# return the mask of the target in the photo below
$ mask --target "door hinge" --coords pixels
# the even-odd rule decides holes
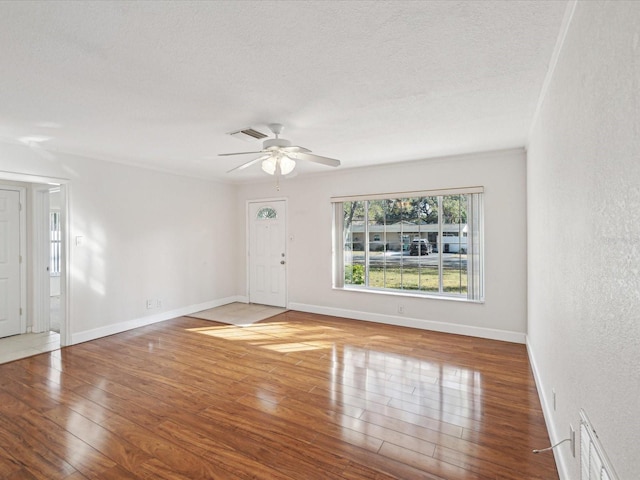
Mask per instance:
[[[22,259],[22,255],[19,255],[19,263],[21,264],[23,260]]]
[[[22,308],[20,307],[19,311],[19,315],[22,316]]]
[[[22,207],[22,203],[19,203],[19,211],[22,211],[23,205]]]

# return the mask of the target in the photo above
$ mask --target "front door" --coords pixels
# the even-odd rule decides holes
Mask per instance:
[[[22,333],[20,311],[20,195],[18,191],[0,189],[0,337],[4,337]]]
[[[250,203],[248,211],[249,219],[249,302],[281,307],[286,307],[286,204],[284,200],[275,201]]]

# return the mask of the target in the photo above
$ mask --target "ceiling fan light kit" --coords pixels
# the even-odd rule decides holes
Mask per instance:
[[[336,167],[340,165],[340,161],[338,160],[313,154],[306,148],[292,145],[290,141],[278,137],[284,128],[282,124],[273,123],[268,125],[269,129],[273,132],[276,138],[268,139],[263,141],[263,150],[256,152],[239,152],[235,153],[219,154],[219,156],[228,156],[250,154],[263,154],[262,156],[244,163],[228,171],[230,173],[236,170],[241,170],[262,161],[261,167],[263,171],[268,174],[277,176],[290,174],[294,169],[296,165],[296,160],[305,160],[329,166]]]
[[[287,175],[292,172],[296,165],[295,161],[289,157],[278,152],[278,153],[273,154],[268,158],[262,162],[262,170],[270,175],[274,175],[279,169],[279,173],[283,175]]]

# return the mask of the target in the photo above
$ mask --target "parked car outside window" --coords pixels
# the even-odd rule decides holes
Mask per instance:
[[[414,239],[411,244],[410,251],[410,255],[413,256],[424,255],[428,255],[432,252],[432,248],[431,244],[424,239]]]

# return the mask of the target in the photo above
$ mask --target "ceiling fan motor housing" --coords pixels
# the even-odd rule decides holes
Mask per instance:
[[[274,139],[269,139],[264,141],[263,144],[263,149],[265,150],[270,149],[274,149],[279,148],[288,147],[292,145],[290,141],[285,139],[276,138]]]

